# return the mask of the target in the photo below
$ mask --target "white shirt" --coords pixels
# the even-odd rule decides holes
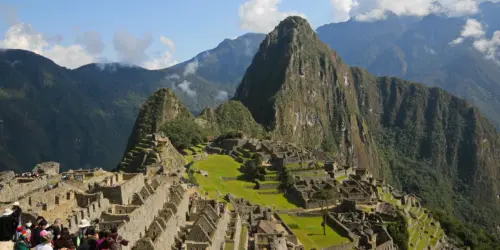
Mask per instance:
[[[49,244],[40,244],[36,246],[34,250],[53,250],[52,246]]]

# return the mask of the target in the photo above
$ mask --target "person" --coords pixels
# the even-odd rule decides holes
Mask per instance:
[[[65,248],[69,250],[73,250],[77,248],[76,247],[72,239],[68,227],[67,229],[66,227],[61,230],[59,238],[55,240],[54,245],[54,249],[57,250]]]
[[[90,227],[87,227],[85,232],[85,236],[81,242],[81,243],[77,249],[78,250],[98,250],[97,243],[97,238],[98,236],[94,227],[92,226],[88,226]]]
[[[103,230],[98,233],[99,237],[99,239],[97,241],[98,246],[99,246],[105,241],[109,234],[109,232],[104,230]]]
[[[33,250],[53,250],[51,244],[53,237],[53,235],[51,231],[42,230],[40,233],[39,237],[40,239],[40,244],[36,245],[35,249]]]
[[[22,225],[21,220],[22,208],[21,210],[20,203],[17,201],[13,203],[13,205],[12,209],[14,212],[13,211],[13,215],[15,222],[15,226],[17,226]]]
[[[41,231],[44,231],[46,228],[48,223],[47,222],[45,219],[41,219],[39,223],[38,222],[38,227],[35,228],[32,233],[32,237],[31,241],[34,246],[41,244]]]
[[[16,227],[14,225],[14,217],[12,216],[13,212],[14,211],[8,208],[7,207],[4,212],[0,218],[0,241],[12,241],[14,237],[14,235],[16,231]]]
[[[75,246],[79,247],[81,244],[81,243],[85,237],[86,230],[91,226],[89,221],[86,219],[82,219],[79,223],[78,227],[79,229],[78,235],[77,235],[73,238]]]
[[[111,230],[110,237],[113,239],[111,249],[116,250],[122,249],[121,248],[121,246],[128,246],[128,240],[122,238],[118,233],[118,228],[115,226],[111,228]]]
[[[62,219],[58,218],[54,221],[54,223],[47,229],[53,232],[54,239],[58,239],[59,238],[62,226],[61,224],[61,220]]]
[[[29,231],[25,230],[20,234],[20,235],[14,247],[14,250],[29,250],[31,247],[31,245],[29,241],[30,237]]]

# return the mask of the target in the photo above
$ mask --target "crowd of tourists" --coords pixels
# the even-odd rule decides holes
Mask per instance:
[[[44,217],[39,216],[34,223],[29,221],[23,225],[21,222],[21,216],[22,210],[18,202],[15,202],[12,208],[5,209],[4,213],[0,216],[0,241],[15,241],[14,250],[109,250],[120,250],[122,245],[127,247],[128,241],[119,236],[116,226],[110,230],[103,230],[98,232],[95,227],[86,219],[82,219],[79,223],[78,228],[78,233],[71,233],[68,228],[62,225],[61,219],[57,219],[50,225]]]

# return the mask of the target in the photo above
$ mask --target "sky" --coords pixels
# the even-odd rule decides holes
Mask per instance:
[[[306,18],[314,29],[327,23],[347,21],[352,17],[359,21],[371,21],[385,18],[385,11],[389,10],[398,15],[407,15],[422,16],[432,13],[443,13],[450,16],[468,15],[477,12],[477,6],[481,0],[244,0],[153,0],[143,1],[121,0],[96,0],[78,1],[56,0],[0,0],[0,48],[15,48],[29,50],[50,58],[58,64],[72,69],[93,62],[118,62],[137,65],[150,69],[161,69],[189,59],[201,52],[215,47],[226,38],[233,39],[248,32],[268,33],[282,20],[288,15],[298,15]]]

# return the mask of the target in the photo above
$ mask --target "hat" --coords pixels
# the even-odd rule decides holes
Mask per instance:
[[[17,201],[13,203],[13,206],[19,206],[20,205],[19,201]]]
[[[45,230],[43,230],[40,232],[40,236],[43,237],[47,236],[48,234],[49,233]]]
[[[30,221],[26,223],[27,228],[28,227],[31,227],[32,226],[32,222]]]
[[[6,210],[5,208],[4,214],[3,212],[2,216],[7,216],[12,214],[13,212],[13,210],[8,208]]]
[[[82,219],[79,224],[78,227],[81,228],[89,227],[90,226],[90,222],[86,219]]]

